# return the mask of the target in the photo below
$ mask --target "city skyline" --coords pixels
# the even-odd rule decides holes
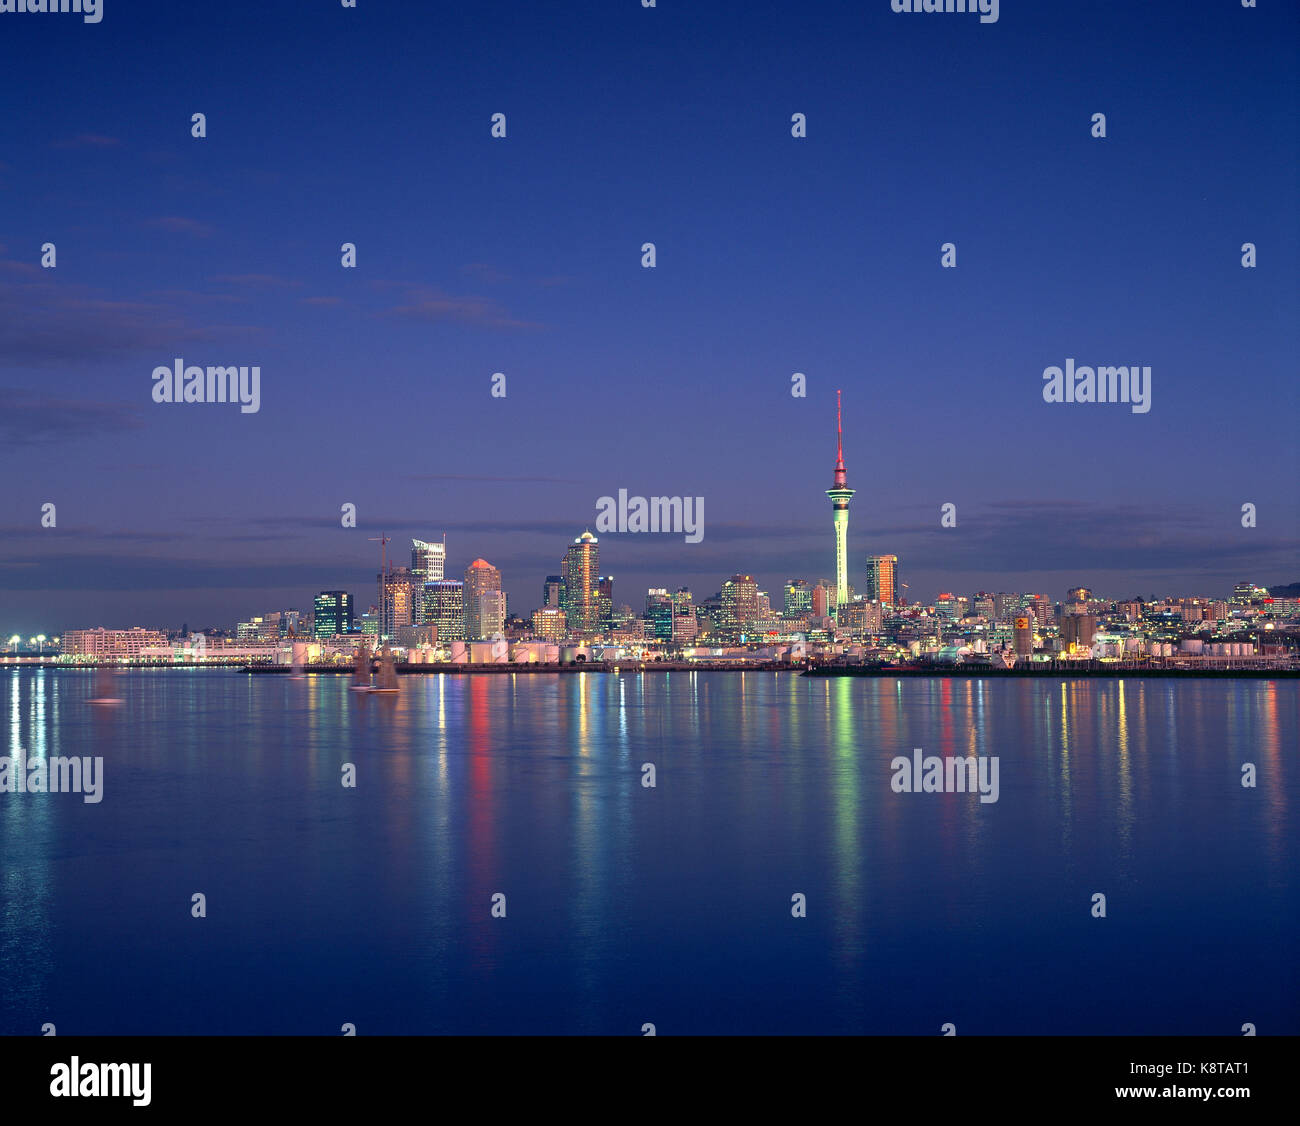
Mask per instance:
[[[367,536],[448,532],[457,568],[484,556],[521,587],[555,571],[554,547],[593,522],[598,497],[629,493],[707,498],[705,538],[601,535],[606,569],[632,586],[708,589],[741,568],[769,591],[791,575],[827,575],[824,481],[829,394],[841,387],[856,490],[848,567],[856,586],[868,555],[897,554],[916,598],[952,588],[1058,590],[1074,581],[1129,594],[1293,582],[1300,541],[1294,357],[1300,349],[1296,153],[1283,145],[1297,111],[1292,54],[1300,13],[1282,8],[1208,11],[1192,22],[1176,3],[1004,11],[996,25],[895,16],[887,6],[830,1],[792,29],[783,8],[567,5],[561,12],[487,2],[469,11],[259,11],[257,37],[220,13],[139,0],[94,26],[35,19],[0,44],[0,63],[18,86],[42,90],[41,112],[12,120],[0,192],[23,194],[0,223],[0,429],[12,466],[0,504],[0,621],[40,632],[49,621],[228,620],[328,589],[367,589]],[[151,372],[176,363],[260,366],[260,407],[153,402]],[[1150,409],[1043,400],[1043,371],[1073,364],[1150,364]],[[214,65],[197,84],[187,61],[198,39],[213,59],[235,52],[250,83]],[[1225,88],[1214,82],[1226,41],[1251,62]],[[104,87],[120,70],[154,75],[150,88]],[[314,70],[284,67],[287,47],[317,61]],[[1120,84],[1093,79],[1101,48]],[[356,528],[340,527],[342,505],[357,505]],[[1094,113],[1107,114],[1107,137],[1091,136]],[[490,135],[495,112],[507,115],[507,137]],[[940,527],[942,505],[956,505],[956,527]],[[206,113],[206,137],[191,136],[193,113]],[[58,246],[57,267],[41,266],[45,243]],[[364,43],[405,42],[399,56]],[[1050,68],[1034,49],[1055,42]]]

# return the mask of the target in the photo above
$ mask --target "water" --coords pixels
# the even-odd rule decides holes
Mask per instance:
[[[506,1033],[638,1035],[648,1021],[662,1034],[936,1034],[947,1021],[961,1034],[1237,1034],[1248,1021],[1263,1035],[1300,1032],[1297,866],[1297,687],[1295,681],[811,680],[787,673],[405,677],[400,698],[361,698],[341,675],[298,680],[209,670],[137,672],[119,679],[122,707],[93,709],[94,673],[4,670],[0,693],[10,753],[103,755],[106,793],[98,805],[71,794],[0,794],[0,1033],[36,1034],[49,1021],[65,1034],[328,1034]],[[999,756],[1000,798],[892,792],[890,760],[917,747],[928,753]],[[1257,765],[1258,788],[1241,787],[1242,762]],[[357,788],[341,786],[343,763],[356,764]],[[193,893],[206,895],[207,918],[191,917]],[[492,895],[506,894],[506,918],[491,918]],[[791,917],[793,894],[807,896],[807,918]],[[656,764],[657,787],[641,786],[644,762]],[[1106,918],[1092,917],[1093,893],[1107,895]]]

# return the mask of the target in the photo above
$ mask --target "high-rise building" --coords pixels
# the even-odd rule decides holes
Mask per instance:
[[[747,633],[758,616],[757,585],[752,575],[736,574],[723,583],[721,591],[722,612],[721,617],[721,630],[724,640],[733,644],[739,642]]]
[[[650,588],[647,592],[645,617],[650,626],[650,636],[659,641],[671,641],[673,629],[673,599],[666,588]]]
[[[344,591],[321,591],[314,600],[314,635],[319,638],[327,638],[352,632],[354,614],[352,594]]]
[[[597,618],[600,630],[607,633],[612,629],[614,604],[613,603],[613,576],[605,576],[598,579],[597,607]]]
[[[421,624],[423,619],[423,583],[408,567],[397,567],[379,576],[380,598],[380,636],[396,638],[399,628]]]
[[[825,493],[832,502],[835,542],[836,608],[847,603],[849,596],[847,540],[849,505],[855,491],[846,486],[846,471],[843,458],[840,393],[837,389],[837,457],[835,465],[833,487]]]
[[[866,589],[864,597],[869,600],[877,601],[886,606],[897,606],[898,579],[897,572],[898,557],[893,555],[874,555],[867,558],[866,571]]]
[[[423,595],[424,603],[424,622],[435,625],[437,641],[441,643],[466,640],[464,608],[464,584],[460,580],[445,580],[425,584]]]
[[[599,589],[598,585],[599,551],[597,538],[588,530],[574,540],[568,550],[563,565],[564,589],[564,606],[568,627],[571,633],[578,636],[592,636],[599,631]]]
[[[787,580],[784,590],[784,613],[787,618],[797,619],[807,617],[812,611],[812,590],[806,579],[791,579]]]
[[[446,549],[444,536],[443,541],[438,543],[427,542],[419,539],[412,539],[411,572],[419,577],[422,584],[441,581],[445,578],[445,569]]]
[[[559,575],[551,575],[546,577],[543,593],[543,608],[559,610],[563,602],[563,578]]]
[[[1017,593],[998,592],[994,597],[994,616],[997,621],[1012,623],[1021,613],[1022,607],[1021,596]]]
[[[486,607],[482,595],[501,592],[501,576],[499,570],[480,557],[473,561],[465,571],[463,593],[466,640],[478,640],[488,638],[502,629],[504,618],[504,606],[492,601],[491,607]],[[484,613],[485,607],[491,615],[485,620]],[[498,620],[497,609],[502,610]]]
[[[698,632],[698,623],[691,593],[688,588],[683,587],[678,589],[672,596],[671,604],[672,612],[671,642],[676,645],[686,644],[694,640]]]
[[[480,638],[494,638],[499,634],[503,634],[507,615],[507,602],[505,593],[500,590],[487,590],[478,595],[478,629]]]

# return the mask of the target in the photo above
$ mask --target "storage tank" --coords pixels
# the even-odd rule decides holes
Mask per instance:
[[[468,658],[466,642],[462,641],[451,641],[449,646],[450,656],[451,663],[463,664],[468,662]]]

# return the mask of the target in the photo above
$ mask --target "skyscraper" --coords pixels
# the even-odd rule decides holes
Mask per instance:
[[[444,580],[446,551],[445,538],[439,543],[432,543],[417,539],[412,539],[411,571],[420,578],[422,583],[438,582]]]
[[[721,615],[721,630],[724,640],[734,644],[749,632],[758,616],[757,585],[752,575],[736,574],[723,583],[721,591],[722,610]]]
[[[354,613],[352,595],[344,591],[322,591],[314,599],[314,635],[319,638],[327,638],[352,631]]]
[[[548,575],[545,581],[543,593],[543,608],[559,610],[563,603],[563,578],[559,575]]]
[[[435,625],[437,641],[441,644],[446,642],[467,640],[465,633],[463,583],[458,580],[445,580],[427,583],[424,588],[424,623]]]
[[[672,626],[671,639],[672,643],[680,645],[694,640],[697,634],[697,620],[691,592],[685,587],[681,587],[672,596]]]
[[[423,583],[409,568],[399,567],[380,575],[380,637],[396,637],[399,628],[421,624],[423,617]]]
[[[672,640],[674,607],[672,598],[666,588],[651,588],[647,591],[645,616],[651,627],[651,635],[658,641]]]
[[[812,611],[812,590],[806,579],[789,579],[786,584],[784,590],[784,612],[786,617],[795,619],[807,617]]]
[[[597,538],[588,530],[575,540],[568,550],[563,565],[564,589],[564,608],[569,631],[577,636],[594,635],[598,630],[599,603],[598,598],[598,582],[599,552]]]
[[[846,486],[846,473],[842,449],[842,426],[840,396],[841,392],[837,389],[837,457],[835,466],[833,487],[825,493],[832,502],[835,539],[836,588],[836,611],[849,601],[847,538],[849,504],[855,491]]]
[[[597,602],[597,619],[599,628],[603,632],[607,632],[612,629],[613,607],[613,576],[601,576],[598,581]]]
[[[897,569],[898,557],[893,555],[874,555],[867,558],[865,599],[876,601],[888,606],[897,605]]]
[[[504,620],[504,601],[499,598],[501,591],[501,578],[499,570],[480,557],[473,561],[466,570],[463,590],[466,639],[475,640],[486,638],[501,630]],[[499,597],[490,600],[483,596],[491,594]]]

